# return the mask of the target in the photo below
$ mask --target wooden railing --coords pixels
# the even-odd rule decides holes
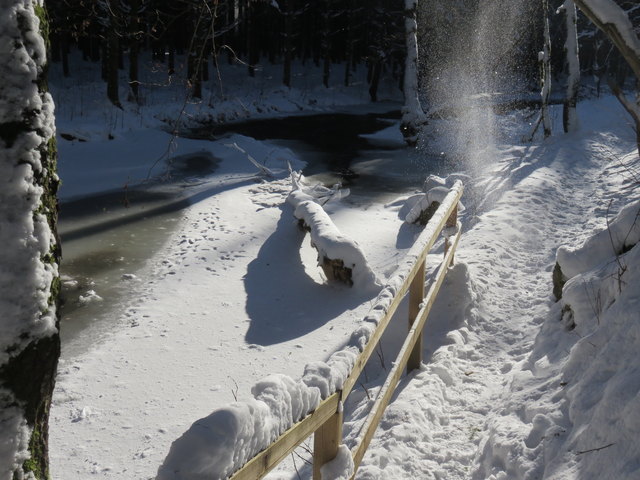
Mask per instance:
[[[351,450],[356,472],[406,366],[407,372],[420,367],[422,360],[422,330],[453,258],[461,233],[460,228],[456,229],[452,240],[447,236],[445,240],[445,255],[425,296],[426,257],[444,228],[454,229],[457,224],[458,203],[463,191],[462,183],[457,181],[421,234],[407,256],[416,258],[410,269],[398,273],[391,279],[405,278],[389,304],[384,288],[373,306],[383,305],[384,314],[358,358],[342,389],[334,393],[320,403],[316,410],[281,435],[268,447],[254,457],[231,476],[231,480],[255,480],[265,475],[307,438],[314,433],[313,480],[320,480],[320,467],[335,458],[342,439],[343,414],[341,404],[348,396],[405,295],[409,292],[409,332],[363,426],[357,439],[357,443]]]

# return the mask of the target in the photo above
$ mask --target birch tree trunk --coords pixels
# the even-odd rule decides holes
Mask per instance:
[[[13,48],[0,48],[0,186],[0,359],[0,479],[48,479],[48,418],[60,349],[57,306],[60,285],[58,273],[60,250],[56,235],[58,178],[56,174],[56,149],[52,98],[46,90],[46,47],[42,35],[47,36],[46,14],[41,3],[34,0],[0,0],[0,42]]]
[[[544,40],[543,51],[539,53],[539,60],[541,65],[542,79],[542,89],[541,93],[542,101],[542,122],[545,139],[552,134],[552,127],[549,112],[549,102],[551,91],[551,65],[550,61],[551,51],[551,44],[549,20],[548,13],[549,7],[548,0],[543,0],[544,30]]]
[[[565,133],[573,132],[578,129],[578,119],[576,110],[577,100],[580,83],[580,70],[579,51],[577,29],[577,14],[575,4],[573,0],[566,0],[562,7],[565,13],[567,37],[565,43],[565,52],[568,71],[567,87],[567,91],[563,109],[563,126]]]
[[[405,70],[403,87],[404,99],[404,105],[402,112],[401,130],[406,143],[413,146],[417,143],[420,126],[426,123],[426,116],[423,111],[419,98],[418,85],[418,72],[417,68],[418,56],[417,31],[417,0],[405,0],[405,25],[406,45],[407,53],[405,63]]]

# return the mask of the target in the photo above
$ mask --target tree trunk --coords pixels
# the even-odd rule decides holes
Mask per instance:
[[[69,59],[69,45],[67,35],[66,33],[62,33],[60,40],[60,51],[62,63],[63,71],[63,76],[66,78],[70,76]]]
[[[612,0],[599,0],[598,4],[592,5],[591,0],[574,0],[576,5],[599,29],[603,31],[614,44],[628,63],[635,75],[640,81],[640,40],[634,31],[634,27],[625,12]],[[614,19],[618,22],[611,22],[610,19]]]
[[[543,0],[544,30],[543,34],[544,38],[543,50],[539,55],[539,59],[541,67],[541,74],[542,89],[541,93],[542,101],[542,123],[545,138],[551,136],[552,132],[552,127],[549,112],[549,102],[551,91],[551,40],[548,14],[549,8],[548,0]]]
[[[323,84],[327,89],[329,86],[329,82],[331,66],[330,37],[330,4],[329,0],[325,0],[323,3],[322,20],[321,45],[321,49],[323,60]]]
[[[370,83],[369,92],[372,103],[377,101],[377,94],[382,67],[382,58],[377,57],[372,60],[372,63],[370,69]]]
[[[0,252],[0,270],[8,273],[0,282],[0,321],[3,334],[0,338],[0,442],[3,446],[3,458],[10,461],[0,463],[0,479],[30,478],[41,480],[49,479],[48,448],[48,431],[49,413],[60,349],[58,308],[60,248],[56,233],[57,211],[56,191],[58,187],[52,99],[46,91],[46,52],[37,37],[47,32],[46,15],[43,7],[29,0],[0,0],[0,23],[4,27],[0,41],[7,42],[12,38],[16,46],[14,50],[0,52],[0,61],[5,67],[5,78],[11,78],[16,89],[1,91],[0,103],[14,106],[0,118],[0,160],[2,171],[9,173],[0,177],[0,242],[4,247]],[[38,87],[35,92],[31,90],[34,84]]]
[[[405,22],[406,52],[404,76],[403,80],[404,106],[402,110],[402,119],[400,129],[407,144],[412,146],[417,143],[420,126],[426,123],[426,117],[424,113],[419,99],[418,76],[417,66],[418,56],[417,31],[417,0],[405,0]]]
[[[568,70],[568,76],[567,93],[563,110],[563,126],[565,133],[576,131],[578,127],[578,120],[576,110],[577,100],[580,83],[580,67],[577,28],[577,19],[575,3],[571,0],[566,0],[564,6],[566,18],[566,28],[567,36],[565,44],[565,51]]]
[[[130,2],[131,14],[129,25],[129,40],[130,44],[129,53],[129,83],[130,95],[129,100],[139,104],[139,73],[138,62],[140,45],[140,41],[138,37],[138,31],[140,30],[139,13],[140,5],[138,0],[133,0]]]
[[[289,88],[291,85],[291,73],[292,51],[293,47],[292,45],[293,23],[293,6],[292,4],[294,0],[283,0],[284,28],[283,48],[284,50],[283,73],[283,84]]]
[[[119,98],[119,84],[118,80],[119,73],[118,69],[119,61],[119,41],[117,33],[110,26],[108,34],[106,71],[107,81],[107,96],[113,105],[119,108],[122,108]]]

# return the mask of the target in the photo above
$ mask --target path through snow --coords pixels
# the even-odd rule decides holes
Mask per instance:
[[[475,188],[496,203],[482,211],[463,235],[455,266],[429,321],[440,323],[440,317],[446,315],[452,324],[462,326],[446,336],[449,344],[439,349],[428,364],[405,380],[386,414],[358,473],[360,479],[486,479],[541,478],[556,445],[544,437],[545,425],[536,425],[545,414],[558,418],[563,407],[561,395],[553,395],[565,387],[557,374],[561,365],[554,365],[544,356],[529,358],[542,324],[548,322],[553,336],[572,336],[560,324],[561,311],[552,294],[551,274],[559,245],[580,245],[595,227],[604,228],[610,199],[612,212],[617,212],[628,198],[631,181],[620,160],[633,149],[633,144],[608,133],[606,124],[590,116],[592,130],[575,137],[555,136],[539,146],[503,147],[498,160]],[[362,404],[356,406],[351,431],[356,432],[363,408]],[[600,102],[598,106],[588,101],[583,109],[602,108],[611,110],[611,102]],[[605,118],[624,121],[621,112]]]

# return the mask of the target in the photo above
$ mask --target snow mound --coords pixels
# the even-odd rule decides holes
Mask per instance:
[[[254,399],[244,402],[237,402],[216,410],[208,416],[197,421],[179,438],[174,441],[164,462],[158,471],[157,480],[175,480],[180,479],[201,480],[216,478],[226,478],[271,443],[281,434],[317,407],[320,401],[320,395],[318,389],[293,380],[285,375],[270,375],[254,385],[252,392]]]
[[[339,445],[338,452],[335,458],[321,467],[321,480],[348,480],[353,476],[355,468],[352,455],[350,451],[346,445]]]
[[[608,228],[589,238],[582,247],[574,249],[563,246],[558,249],[556,259],[562,270],[563,275],[567,278],[571,278],[591,268],[592,266],[610,261],[612,257],[624,252],[640,241],[640,199],[625,206],[617,216],[609,223]]]

